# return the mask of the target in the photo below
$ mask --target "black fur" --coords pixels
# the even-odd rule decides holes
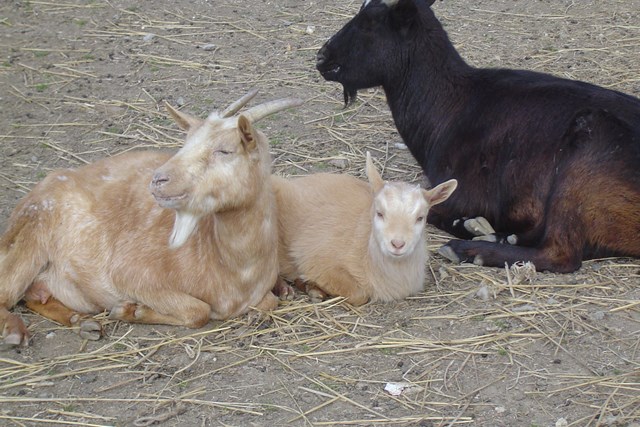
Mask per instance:
[[[570,272],[580,267],[582,260],[596,256],[625,255],[640,257],[640,100],[628,95],[586,83],[523,70],[472,68],[459,56],[430,7],[432,0],[400,0],[392,8],[377,0],[373,0],[325,44],[318,53],[317,68],[325,79],[339,82],[344,86],[345,102],[351,102],[359,89],[382,85],[399,133],[433,185],[455,177],[460,184],[448,201],[431,209],[429,222],[463,239],[472,237],[463,227],[453,225],[454,220],[465,217],[483,216],[493,225],[499,236],[516,235],[518,246],[496,243],[454,240],[445,245],[460,259],[499,267],[519,261],[532,261],[539,270]]]

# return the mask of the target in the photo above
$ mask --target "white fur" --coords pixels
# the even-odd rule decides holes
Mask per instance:
[[[170,248],[174,249],[182,246],[196,229],[200,217],[187,212],[176,211],[175,220],[169,241]]]

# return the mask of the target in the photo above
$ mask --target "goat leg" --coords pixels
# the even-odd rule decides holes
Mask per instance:
[[[294,287],[306,293],[309,297],[312,303],[319,303],[328,297],[328,294],[326,293],[314,283],[309,281],[305,281],[301,279],[296,279],[294,282]]]
[[[66,326],[76,329],[81,338],[89,340],[97,340],[101,338],[103,331],[101,323],[91,318],[87,315],[70,309],[57,299],[50,297],[44,304],[38,299],[26,299],[25,306],[31,310],[49,319]]]
[[[480,266],[499,267],[504,267],[505,264],[512,265],[520,261],[533,263],[538,271],[549,271],[567,273],[577,270],[581,265],[581,244],[561,246],[551,243],[543,244],[539,248],[509,245],[482,241],[454,240],[450,241],[438,250],[441,255],[453,262],[469,262]]]
[[[60,301],[52,296],[45,282],[36,280],[28,289],[24,297],[26,307],[35,312],[51,320],[68,327],[75,328],[82,339],[97,340],[102,336],[102,325],[97,321],[91,318],[86,314],[78,312],[69,308]]]
[[[0,306],[0,324],[2,335],[4,345],[9,346],[27,346],[29,342],[30,334],[22,319],[17,315],[9,312],[6,308]]]
[[[211,309],[210,305],[201,300],[184,293],[165,289],[161,291],[156,291],[154,296],[147,295],[142,299],[149,303],[148,305],[130,301],[122,301],[112,307],[110,311],[109,317],[113,319],[134,323],[163,324],[179,326],[185,326],[191,328],[201,328],[211,319]],[[168,307],[163,310],[151,307],[151,303],[157,307]],[[171,306],[171,314],[165,313]]]
[[[280,300],[293,300],[295,296],[295,288],[289,285],[283,278],[279,277],[272,291]]]

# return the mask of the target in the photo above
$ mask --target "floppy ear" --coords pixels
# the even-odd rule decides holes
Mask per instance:
[[[173,108],[169,103],[165,101],[165,107],[170,114],[174,120],[182,130],[188,131],[192,128],[198,126],[202,123],[202,120],[185,113],[183,113]]]
[[[248,152],[255,150],[257,146],[255,131],[253,126],[250,120],[246,116],[241,114],[238,118],[237,126],[244,149]]]
[[[430,206],[436,205],[446,201],[457,187],[458,183],[456,179],[452,179],[438,185],[434,188],[429,190],[423,190],[423,195]]]
[[[376,193],[384,186],[384,182],[374,165],[371,156],[368,151],[366,154],[366,174],[371,187],[374,193]]]

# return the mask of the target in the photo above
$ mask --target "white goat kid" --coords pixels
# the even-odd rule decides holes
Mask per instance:
[[[248,94],[220,114],[212,113],[205,121],[180,112],[167,105],[169,112],[181,128],[187,131],[186,144],[174,155],[150,151],[125,153],[73,170],[59,170],[50,174],[20,201],[10,217],[6,232],[0,240],[0,328],[6,345],[28,345],[29,333],[20,317],[8,311],[23,297],[29,308],[64,325],[77,327],[84,338],[98,339],[102,332],[100,323],[87,318],[87,314],[108,310],[112,318],[132,322],[181,325],[193,328],[201,327],[211,319],[225,319],[245,313],[252,307],[268,311],[277,305],[277,298],[270,292],[277,278],[277,258],[273,250],[277,242],[277,223],[274,199],[269,180],[271,163],[267,138],[253,127],[253,123],[268,115],[299,104],[298,100],[280,100],[253,107],[237,117],[233,115],[254,96],[255,92]]]
[[[457,186],[457,180],[449,180],[430,190],[425,190],[416,185],[398,182],[383,182],[367,152],[366,169],[369,184],[349,175],[329,174],[316,174],[289,180],[273,176],[273,185],[278,205],[280,276],[290,281],[302,281],[312,297],[322,295],[314,287],[329,295],[346,297],[351,304],[358,305],[371,301],[389,301],[398,300],[423,290],[427,257],[425,229],[426,217],[430,207],[446,200]],[[279,292],[284,291],[280,282]]]

